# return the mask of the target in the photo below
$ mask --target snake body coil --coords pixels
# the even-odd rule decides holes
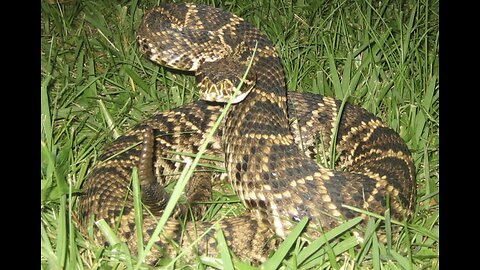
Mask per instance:
[[[241,201],[252,210],[241,217],[227,218],[220,222],[231,250],[243,260],[263,261],[276,244],[271,227],[277,236],[284,238],[297,221],[306,216],[310,219],[308,232],[316,236],[318,227],[329,229],[345,219],[359,215],[343,206],[348,205],[382,214],[389,204],[393,217],[401,219],[411,214],[415,203],[415,170],[409,150],[399,135],[387,127],[376,117],[362,109],[348,104],[339,112],[340,102],[320,95],[291,93],[287,96],[283,68],[273,45],[263,34],[239,17],[222,10],[202,5],[186,4],[168,4],[147,12],[138,32],[140,50],[152,61],[176,69],[195,71],[202,101],[198,101],[170,111],[157,114],[134,128],[115,142],[105,152],[84,186],[85,193],[80,202],[80,214],[84,217],[104,218],[111,225],[119,223],[119,233],[132,249],[136,248],[132,197],[128,190],[133,166],[139,167],[143,201],[154,215],[160,215],[168,196],[162,188],[171,180],[166,176],[183,169],[179,152],[196,153],[223,108],[221,103],[229,99],[246,71],[250,58],[254,55],[253,63],[240,94],[229,112],[220,131],[210,144],[207,153],[213,155],[224,155],[228,178]],[[157,244],[162,247],[149,257],[151,262],[163,252],[170,254],[176,252],[170,241],[184,245],[208,228],[209,222],[187,223],[184,237],[179,234],[180,224],[176,219],[172,219]],[[196,172],[187,191],[191,202],[209,200],[210,173]],[[318,145],[328,150],[331,143],[336,143],[338,171],[317,165]],[[212,233],[199,243],[198,253],[215,254],[215,240]],[[145,240],[149,239],[156,224],[155,218],[145,212],[143,225]],[[342,113],[335,139],[335,120]],[[97,239],[104,239],[97,233]]]

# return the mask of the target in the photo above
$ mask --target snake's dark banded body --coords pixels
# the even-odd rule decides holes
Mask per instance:
[[[344,170],[332,170],[321,167],[315,162],[319,148],[329,149],[340,102],[318,95],[290,93],[287,100],[283,68],[271,42],[257,30],[237,16],[221,10],[201,5],[178,4],[159,7],[147,13],[138,33],[141,50],[152,60],[173,68],[196,71],[198,82],[206,86],[201,94],[202,98],[224,102],[231,94],[221,92],[237,83],[245,70],[256,45],[257,49],[245,90],[225,119],[225,125],[209,145],[208,155],[225,155],[228,177],[240,198],[253,211],[244,216],[221,220],[229,246],[242,259],[261,261],[275,245],[270,227],[282,238],[286,235],[293,223],[305,216],[311,217],[310,231],[320,224],[325,230],[356,214],[341,205],[349,205],[380,213],[384,212],[388,193],[393,217],[402,218],[411,213],[415,203],[415,171],[409,151],[400,137],[376,117],[362,109],[348,104],[343,112],[336,139],[337,168]],[[120,138],[106,150],[84,187],[85,193],[80,202],[80,214],[84,217],[95,215],[95,219],[104,218],[111,224],[120,223],[119,229],[122,239],[135,249],[133,203],[128,191],[132,167],[139,166],[142,186],[162,187],[170,180],[165,176],[177,172],[183,167],[182,162],[174,162],[183,158],[174,152],[195,153],[220,113],[223,106],[209,102],[199,101],[155,116],[142,123]],[[170,238],[183,245],[208,227],[210,223],[187,224],[187,235],[180,239],[178,221],[171,220],[162,239],[156,241],[169,255],[175,250],[165,238]],[[213,237],[200,242],[199,253],[215,254]],[[145,213],[144,234],[147,241],[156,223],[156,219]],[[160,211],[165,201],[147,202],[150,198],[164,196],[160,193],[143,198],[146,204]],[[208,172],[195,174],[192,186],[197,188],[196,182],[209,177]],[[153,253],[152,259],[162,253]]]

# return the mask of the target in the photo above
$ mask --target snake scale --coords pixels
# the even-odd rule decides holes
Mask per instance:
[[[223,10],[203,5],[189,4],[166,4],[146,12],[137,34],[140,50],[149,60],[174,69],[194,71],[200,91],[200,100],[166,112],[160,112],[134,127],[106,148],[83,187],[83,194],[80,198],[79,213],[85,223],[103,218],[113,227],[117,226],[120,239],[128,243],[131,250],[136,250],[135,222],[130,182],[133,167],[138,167],[143,202],[146,208],[143,220],[144,241],[148,241],[169,197],[164,188],[185,167],[181,153],[196,153],[246,71],[252,56],[252,65],[244,85],[218,131],[208,146],[206,154],[225,157],[225,162],[204,161],[226,167],[227,177],[239,198],[250,209],[243,216],[226,218],[220,221],[229,247],[240,259],[255,262],[264,261],[269,253],[300,219],[306,216],[310,219],[307,232],[316,236],[319,228],[328,229],[359,214],[343,206],[347,205],[383,214],[388,204],[394,218],[402,219],[411,215],[416,202],[415,169],[409,150],[398,134],[381,122],[379,118],[361,108],[348,104],[339,112],[341,101],[319,95],[292,92],[287,95],[283,67],[273,45],[268,38],[247,22],[237,16]],[[172,255],[210,227],[212,222],[201,221],[182,223],[174,217],[169,220],[163,233],[156,241],[158,248],[153,250],[147,259],[150,264],[165,255]],[[188,204],[211,200],[212,172],[198,170],[191,179],[186,191]],[[332,143],[336,143],[336,170],[320,166],[316,161],[322,149],[329,149]],[[197,244],[195,253],[216,256],[216,241],[212,230]],[[95,240],[101,243],[105,241],[100,233],[96,231]],[[335,121],[340,112],[342,117],[335,134]],[[186,214],[179,205],[178,215]],[[204,213],[200,206],[196,215]]]

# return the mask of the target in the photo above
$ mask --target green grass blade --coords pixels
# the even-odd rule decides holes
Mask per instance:
[[[193,247],[197,245],[200,240],[212,230],[217,226],[217,224],[227,216],[230,212],[230,210],[229,210],[221,217],[206,230],[196,239],[194,240],[173,259],[166,267],[168,269],[174,266],[174,265],[178,259],[179,259],[186,254],[185,253],[189,251]],[[202,257],[201,257],[201,261],[208,265],[213,266],[217,266],[221,267],[223,263],[214,258]]]
[[[393,258],[398,262],[403,269],[412,270],[419,270],[419,268],[413,265],[413,264],[411,260],[401,255],[394,250],[390,250],[390,253]]]
[[[302,250],[298,255],[297,259],[300,264],[306,260],[310,256],[326,244],[327,242],[351,229],[363,220],[361,217],[357,217],[346,222],[325,233],[325,234],[312,242],[312,243]]]
[[[295,243],[297,239],[300,235],[308,222],[308,217],[303,217],[294,227],[285,239],[278,248],[274,255],[270,258],[262,265],[261,269],[278,269],[281,263],[285,258],[291,248]]]
[[[57,237],[56,247],[57,261],[57,265],[62,269],[64,267],[66,260],[68,243],[66,217],[66,195],[62,195],[60,198],[60,209],[58,217],[57,232],[58,230]]]
[[[95,222],[95,223],[105,238],[109,244],[113,246],[121,243],[114,231],[111,229],[104,219],[101,219]]]
[[[329,44],[327,43],[325,39],[323,39],[325,46],[330,71],[328,75],[329,75],[333,85],[335,96],[338,99],[344,99],[344,97],[342,89],[342,85],[339,76],[337,72],[337,66],[335,62],[334,55],[331,49]]]
[[[384,218],[385,226],[385,232],[387,240],[387,249],[390,250],[391,250],[392,246],[392,224],[390,214],[390,210],[389,208],[385,210],[385,215],[384,213],[385,219]]]
[[[427,88],[426,89],[425,94],[423,98],[422,104],[423,106],[427,111],[428,112],[434,108],[433,104],[436,99],[434,99],[435,90],[437,85],[437,79],[435,75],[428,79],[430,81]]]
[[[342,75],[342,79],[341,84],[342,92],[346,91],[350,89],[351,81],[352,66],[353,60],[353,53],[349,53],[347,56],[347,58],[345,61],[345,66]],[[344,95],[342,99],[346,99],[346,97]]]
[[[137,236],[137,253],[140,254],[143,252],[144,243],[143,242],[143,219],[142,202],[141,197],[140,182],[138,176],[138,168],[134,167],[132,170],[132,185],[134,205],[135,221],[136,230]]]
[[[118,138],[120,136],[120,132],[116,129],[113,118],[109,112],[105,104],[102,99],[97,99],[97,102],[99,106],[106,123],[109,129],[113,132],[113,136],[114,138]],[[98,77],[96,77],[95,70],[95,62],[93,58],[89,58],[89,64],[88,68],[89,76],[89,80],[91,83],[89,84],[88,91],[92,96],[97,97],[97,91],[98,93],[96,81],[98,80]]]
[[[58,263],[58,257],[55,252],[52,246],[49,238],[45,229],[45,227],[43,223],[41,225],[41,253],[47,260],[50,269],[61,269],[61,267]]]
[[[70,180],[69,182],[68,203],[68,243],[69,241],[68,249],[69,253],[68,254],[69,258],[68,262],[70,266],[77,265],[77,260],[79,256],[78,251],[78,247],[73,243],[77,242],[75,240],[76,235],[75,226],[72,215],[73,211],[73,198],[72,196],[73,186]]]
[[[108,42],[110,44],[114,47],[112,43],[107,37],[111,37],[113,33],[111,31],[108,27],[103,14],[99,12],[98,8],[94,4],[90,3],[87,3],[86,7],[87,11],[85,14],[85,20],[94,26],[95,28]]]
[[[216,236],[218,244],[218,249],[220,253],[223,263],[223,269],[228,270],[232,270],[234,269],[232,260],[223,232],[218,223],[217,222],[215,227],[216,231]]]
[[[50,108],[48,94],[48,86],[51,80],[51,76],[50,75],[46,75],[46,77],[42,83],[41,90],[41,112],[42,130],[45,140],[48,149],[51,149],[52,145],[52,132]]]
[[[372,253],[372,259],[373,269],[376,270],[381,270],[380,250],[378,239],[375,233],[372,236],[372,249],[371,247]]]
[[[146,93],[149,93],[149,90],[150,88],[147,83],[144,82],[144,81],[136,72],[131,69],[127,67],[124,67],[124,70],[133,81],[137,85],[139,86],[141,90],[142,90]]]
[[[336,258],[340,258],[340,255],[353,248],[358,245],[358,241],[355,237],[351,236],[337,244],[333,245],[333,247],[326,247],[322,248],[303,263],[301,264],[299,269],[316,269],[320,266],[324,269],[331,269],[336,267],[342,269],[343,266],[340,266],[338,262],[332,263],[330,257],[329,260],[325,261],[325,254],[326,253],[330,252],[335,255]]]
[[[133,264],[131,254],[129,249],[126,243],[122,242],[117,236],[115,232],[109,226],[104,219],[97,220],[95,223],[98,228],[109,244],[112,248],[112,256],[122,256],[123,260],[127,265],[127,269],[133,269]]]
[[[373,245],[373,240],[376,236],[376,229],[377,229],[380,222],[373,218],[369,218],[365,231],[364,238],[365,239],[360,251],[359,251],[357,256],[355,260],[357,264],[361,264],[365,259],[367,255],[371,249]]]

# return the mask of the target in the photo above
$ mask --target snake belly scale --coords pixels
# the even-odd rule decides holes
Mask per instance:
[[[144,214],[143,234],[147,242],[156,226],[156,216],[160,215],[168,197],[163,187],[172,180],[169,176],[183,169],[180,152],[196,153],[223,109],[223,103],[231,97],[233,88],[241,81],[253,54],[253,62],[240,96],[231,108],[207,150],[208,155],[224,156],[228,179],[241,200],[250,210],[242,216],[223,219],[220,223],[230,248],[240,259],[256,262],[264,261],[270,252],[278,243],[274,235],[284,239],[295,223],[305,216],[309,218],[308,232],[316,236],[320,226],[325,230],[337,225],[344,220],[359,214],[343,206],[347,205],[382,214],[388,204],[393,217],[402,219],[411,215],[415,205],[415,169],[410,152],[399,135],[366,110],[348,104],[339,112],[341,102],[328,97],[303,93],[287,93],[283,67],[271,41],[250,24],[239,17],[223,10],[203,5],[187,4],[167,4],[147,11],[138,31],[139,50],[152,61],[174,69],[194,71],[200,90],[200,100],[169,111],[159,113],[141,123],[119,138],[105,150],[83,187],[84,193],[80,198],[79,211],[84,220],[104,218],[110,225],[117,225],[121,240],[127,242],[131,250],[136,250],[135,225],[132,194],[129,190],[132,167],[139,167],[143,203],[152,211]],[[160,248],[154,250],[147,259],[151,263],[165,255],[172,255],[211,226],[211,222],[187,222],[183,229],[180,220],[172,217],[161,236],[156,242]],[[189,202],[209,201],[211,189],[211,172],[196,172],[186,192]],[[316,161],[319,141],[326,150],[334,140],[337,154],[336,170],[319,166]],[[196,253],[217,255],[214,233],[210,232],[198,243]],[[105,241],[98,231],[94,236],[99,243]],[[341,119],[335,134],[335,121],[340,112]]]

